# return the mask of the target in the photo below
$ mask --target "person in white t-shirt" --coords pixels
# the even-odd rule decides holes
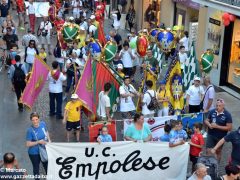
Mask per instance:
[[[120,53],[120,57],[122,61],[124,68],[124,74],[131,77],[133,74],[133,61],[131,61],[135,59],[135,56],[133,56],[132,51],[129,47],[129,44],[126,40],[123,44],[123,48],[120,52],[119,55]]]
[[[73,16],[75,19],[80,17],[80,13],[82,10],[82,5],[83,5],[81,0],[73,0],[72,3],[73,12]]]
[[[111,13],[113,18],[113,26],[116,31],[118,31],[118,30],[120,27],[121,14],[118,8],[117,10]]]
[[[134,116],[136,112],[136,108],[133,101],[133,97],[137,96],[141,96],[140,95],[132,85],[130,84],[131,80],[129,76],[125,76],[124,78],[124,82],[122,86],[121,85],[119,89],[120,97],[120,111],[123,119],[130,119]]]
[[[52,55],[51,50],[51,41],[50,37],[52,28],[52,25],[50,21],[49,21],[47,16],[43,17],[43,20],[40,25],[41,39],[41,44],[44,49],[45,44],[49,45],[48,46],[48,51],[49,55]]]
[[[63,119],[62,112],[62,107],[63,93],[62,82],[66,80],[66,76],[61,72],[59,70],[59,65],[57,61],[53,61],[52,64],[52,68],[54,69],[50,71],[48,75],[49,87],[50,108],[50,112],[49,115],[52,116],[56,115],[56,118],[59,119]],[[55,108],[56,106],[56,110]]]
[[[189,111],[189,113],[197,113],[201,111],[200,104],[203,98],[204,94],[204,90],[202,86],[200,84],[200,79],[199,77],[195,77],[194,80],[194,84],[192,86],[191,85],[187,91],[186,106]]]
[[[150,110],[148,109],[148,105],[149,105],[151,101],[151,97],[156,97],[156,92],[152,89],[153,83],[151,80],[147,80],[146,82],[147,90],[144,94],[142,100],[142,113],[146,119],[147,118],[154,117],[155,110],[154,112],[154,110]]]
[[[33,35],[35,32],[35,18],[36,20],[35,12],[35,8],[33,4],[33,0],[29,0],[29,3],[27,7],[26,8],[28,11],[29,17],[29,19],[30,27]]]
[[[179,57],[179,59],[181,67],[182,74],[183,76],[185,64],[187,60],[188,57],[186,53],[185,52],[185,47],[184,46],[180,46],[178,55]]]
[[[184,32],[184,36],[181,40],[180,38],[180,42],[179,40],[180,44],[184,46],[185,47],[185,51],[188,52],[189,50],[189,36],[188,31],[186,31]]]
[[[95,34],[97,30],[97,27],[92,23],[92,19],[90,19],[89,18],[88,23],[89,29],[88,27],[89,38],[94,38]],[[94,18],[92,15],[91,18]]]
[[[215,91],[214,87],[211,83],[210,77],[209,76],[205,76],[203,80],[204,84],[206,87],[206,88],[203,100],[203,107],[204,113],[208,113],[210,110],[214,109],[214,103],[215,95]]]
[[[110,83],[106,83],[104,86],[104,91],[102,91],[99,93],[99,97],[97,113],[98,117],[99,120],[110,121],[112,120],[111,117],[110,111],[111,109],[110,99],[108,95],[111,89],[111,85]]]

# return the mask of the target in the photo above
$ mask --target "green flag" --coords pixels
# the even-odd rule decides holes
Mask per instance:
[[[184,90],[186,91],[193,82],[194,77],[196,76],[200,77],[201,74],[200,73],[199,65],[198,61],[196,57],[195,47],[194,46],[194,42],[193,42],[190,49],[190,54],[185,64],[183,76],[183,80]]]

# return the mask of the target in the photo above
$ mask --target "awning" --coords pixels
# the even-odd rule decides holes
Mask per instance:
[[[205,6],[206,6],[216,9],[226,12],[228,12],[238,16],[240,16],[240,2],[235,0],[191,0],[193,1]]]
[[[199,10],[200,6],[199,2],[198,4],[197,2],[198,1],[194,2],[191,0],[173,0],[173,2],[176,2],[184,5],[184,6]]]

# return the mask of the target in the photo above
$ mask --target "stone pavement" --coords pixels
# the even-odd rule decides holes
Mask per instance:
[[[0,158],[6,152],[10,151],[15,153],[18,160],[19,160],[20,166],[27,169],[29,174],[32,174],[32,169],[30,161],[28,157],[27,150],[25,146],[25,142],[26,130],[31,124],[29,117],[30,112],[26,111],[19,113],[17,109],[17,104],[16,100],[15,93],[11,91],[11,84],[7,76],[5,71],[0,74],[0,97],[1,101],[0,106],[0,115],[1,119],[0,134]],[[33,109],[33,111],[36,111],[40,113],[42,119],[46,121],[50,134],[51,138],[53,142],[66,142],[65,133],[65,129],[60,120],[57,120],[48,116],[49,109],[48,86],[48,82],[46,84],[42,92],[41,92]],[[217,93],[217,97],[225,98],[227,109],[232,113],[234,124],[235,129],[239,126],[240,122],[239,117],[239,101],[240,100],[221,90]],[[224,145],[223,158],[220,164],[220,174],[224,174],[224,167],[230,154],[231,148],[231,144]],[[84,132],[81,132],[81,138],[80,138],[82,142],[88,142],[88,132],[87,128],[88,122],[84,117],[83,122],[85,130]],[[105,32],[109,32],[111,28],[111,20],[107,20],[104,27]],[[129,31],[121,30],[119,32],[122,36],[124,40],[128,32]],[[120,128],[118,128],[118,140],[122,140],[122,136]],[[47,58],[49,66],[54,59],[53,56]],[[56,43],[55,38],[53,38],[53,47]],[[20,37],[24,34],[20,32]],[[117,125],[121,127],[122,125],[118,123]],[[115,118],[119,118],[118,114]],[[141,79],[136,79],[137,82]],[[74,138],[71,139],[74,141]]]

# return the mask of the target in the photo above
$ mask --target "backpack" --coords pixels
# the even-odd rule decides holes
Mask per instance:
[[[19,82],[24,82],[26,77],[25,74],[21,68],[22,66],[22,65],[21,63],[18,67],[16,64],[14,65],[15,69],[13,77],[13,81],[14,83]]]
[[[156,97],[156,93],[154,90],[154,96],[152,96],[149,92],[145,92],[148,93],[151,99],[150,103],[147,105],[147,108],[152,111],[152,110],[156,110],[158,107],[158,102]]]

